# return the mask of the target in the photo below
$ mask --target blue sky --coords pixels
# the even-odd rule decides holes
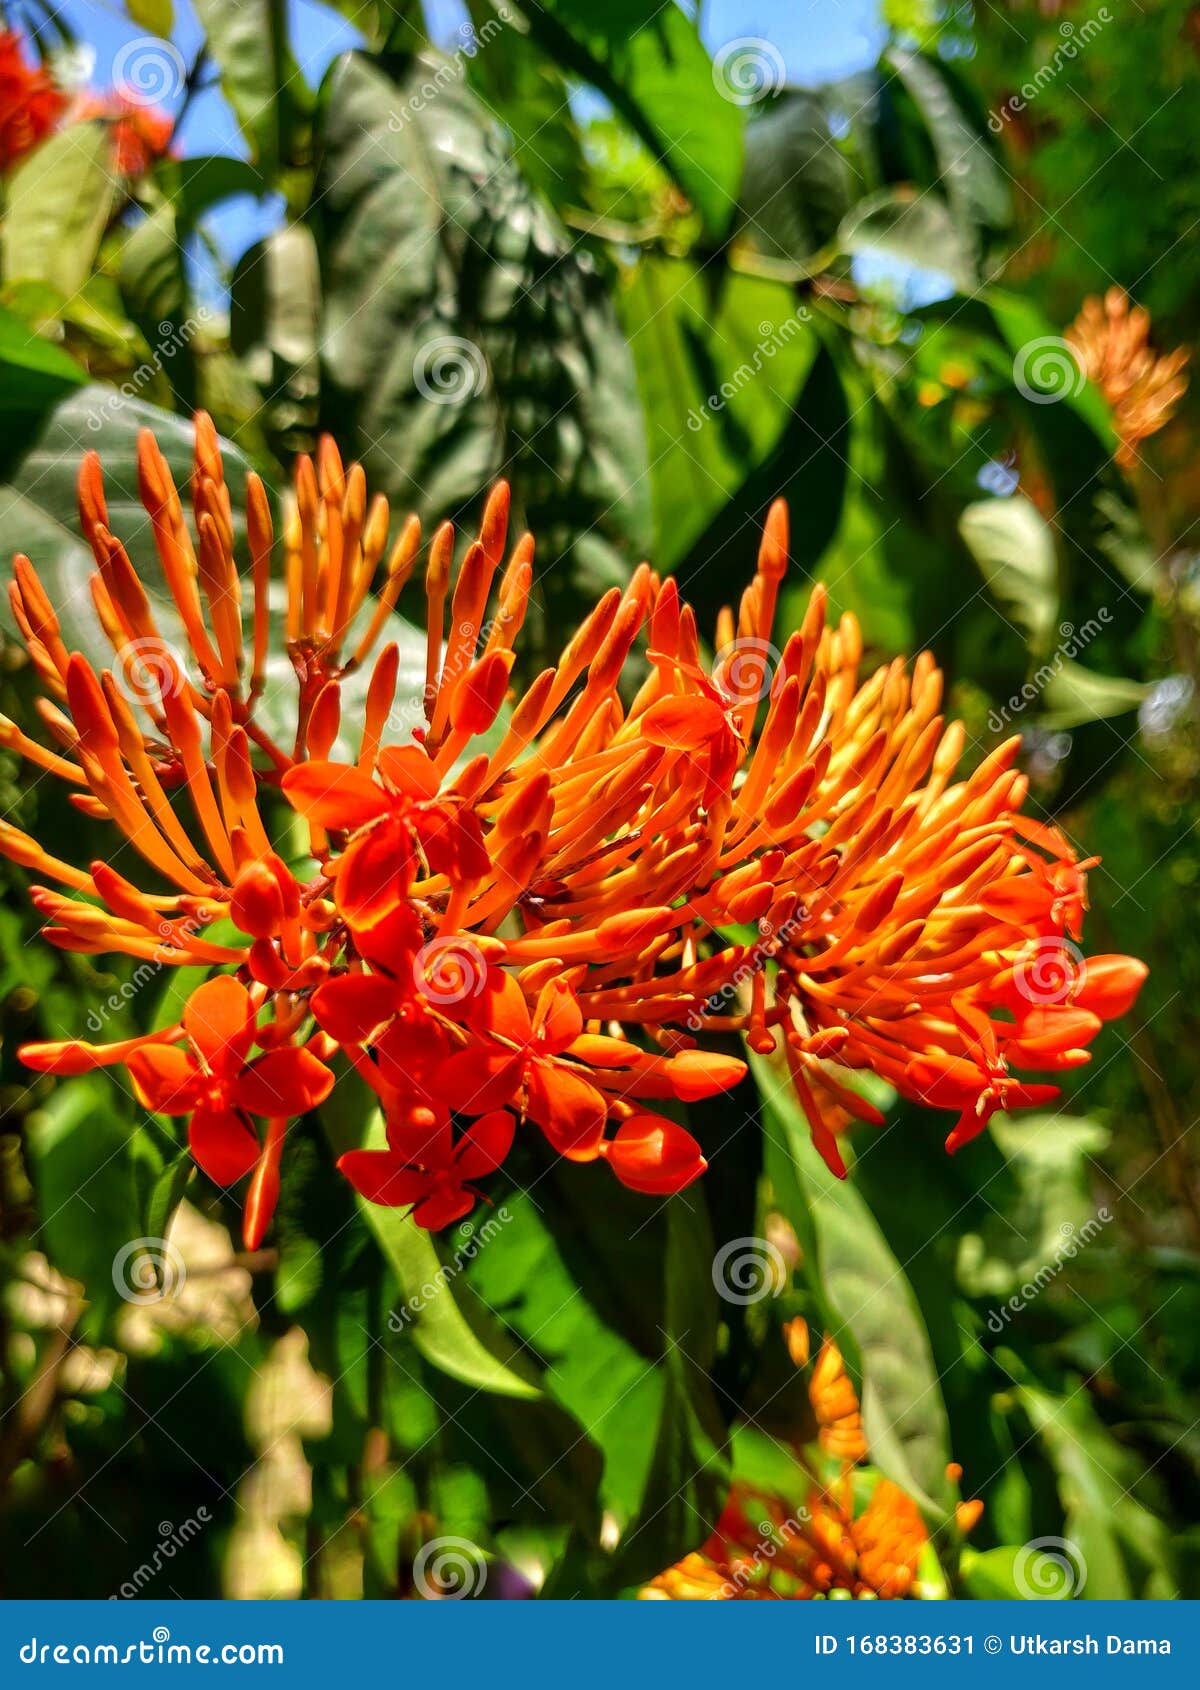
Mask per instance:
[[[807,83],[845,75],[874,62],[883,38],[875,0],[734,0],[708,0],[703,9],[705,39],[714,51],[733,38],[759,35],[772,42],[783,55],[790,82]],[[96,57],[89,81],[99,89],[110,85],[122,49],[145,33],[129,20],[118,0],[63,0],[59,10]],[[310,0],[289,0],[292,45],[304,77],[315,86],[332,58],[358,41],[357,32],[335,10]],[[182,151],[190,155],[212,152],[245,156],[246,150],[232,113],[218,90],[206,91],[192,101],[177,138]],[[223,205],[217,230],[225,257],[232,262],[279,219],[279,205],[247,199]],[[453,42],[467,14],[459,0],[426,0],[426,14],[432,34],[441,41]],[[192,62],[203,35],[189,0],[176,0],[174,42],[187,65]],[[178,104],[178,98],[162,102],[169,108]]]

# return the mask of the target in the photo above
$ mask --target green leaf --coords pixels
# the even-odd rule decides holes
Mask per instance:
[[[774,102],[766,113],[749,124],[746,132],[744,169],[738,204],[748,234],[756,248],[767,256],[803,264],[835,239],[851,198],[850,170],[833,141],[823,99],[809,92],[790,91]]]
[[[838,245],[851,256],[881,254],[906,264],[945,274],[960,292],[969,292],[976,282],[976,270],[970,247],[946,205],[932,193],[917,193],[908,187],[881,189],[858,202],[845,216],[838,231]]]
[[[1065,657],[1045,687],[1039,721],[1045,727],[1058,730],[1075,728],[1085,723],[1121,715],[1137,709],[1150,692],[1150,685],[1123,677],[1098,674]]]
[[[451,78],[428,100],[420,90],[445,67],[439,55],[425,54],[399,85],[357,54],[340,61],[329,79],[315,231],[323,265],[322,420],[364,461],[369,483],[432,522],[474,508],[490,480],[503,471],[514,483],[516,521],[536,533],[541,567],[534,597],[544,633],[578,614],[581,597],[628,578],[627,546],[640,546],[646,525],[645,457],[629,356],[601,276],[530,191],[468,89]]]
[[[186,1147],[169,1160],[152,1182],[144,1212],[143,1231],[148,1238],[163,1240],[167,1238],[176,1211],[196,1170],[190,1151]]]
[[[1058,603],[1058,566],[1052,531],[1033,503],[1022,495],[980,501],[965,508],[959,520],[960,533],[996,601],[1026,633],[1035,652],[1047,650],[1053,633]]]
[[[320,384],[318,355],[321,306],[321,281],[317,253],[310,228],[302,224],[286,224],[249,249],[236,266],[231,284],[230,311],[230,343],[251,379],[265,396],[264,407],[270,431],[285,456],[289,445],[306,445],[316,419]]]
[[[1006,180],[983,135],[964,116],[944,71],[932,57],[895,47],[886,52],[883,60],[901,79],[918,108],[932,142],[938,166],[938,185],[946,196],[957,218],[968,225],[1002,227],[1011,215],[1011,200]]]
[[[196,14],[205,31],[207,51],[220,69],[221,86],[252,149],[253,160],[270,180],[281,163],[282,91],[285,79],[286,43],[281,37],[285,10],[273,0],[194,0]]]
[[[466,74],[470,85],[478,91],[491,111],[502,120],[512,137],[514,158],[523,176],[555,207],[576,210],[587,204],[588,168],[565,77],[527,34],[512,26],[504,30],[503,39],[496,42],[495,31],[504,28],[490,0],[468,0],[476,48],[467,61]]]
[[[32,1172],[38,1196],[41,1244],[57,1271],[81,1283],[88,1304],[79,1329],[90,1342],[100,1342],[123,1299],[119,1287],[135,1287],[141,1282],[130,1277],[121,1254],[143,1237],[135,1167],[138,1155],[130,1123],[119,1113],[113,1093],[104,1079],[81,1075],[54,1091],[45,1107],[28,1120],[28,1140]]]
[[[647,417],[655,520],[654,562],[663,569],[675,566],[775,445],[788,422],[818,347],[805,310],[796,306],[791,290],[783,284],[737,274],[727,278],[715,307],[700,270],[686,260],[644,258],[621,298],[622,316],[634,354],[644,413]],[[819,419],[809,418],[810,428],[820,429]]]
[[[529,0],[521,6],[535,40],[565,71],[592,84],[600,91],[695,206],[710,234],[719,238],[727,229],[733,214],[742,165],[742,111],[718,89],[714,68],[693,21],[673,4],[650,12],[636,0],[618,0],[600,9],[589,0]]]
[[[1137,1494],[1148,1484],[1138,1457],[1122,1447],[1101,1423],[1082,1385],[1066,1398],[1057,1398],[1031,1385],[1020,1387],[1018,1395],[1057,1473],[1059,1493],[1065,1513],[1064,1536],[1072,1551],[1074,1594],[1085,1599],[1173,1598],[1179,1595],[1173,1569],[1174,1558],[1169,1533],[1161,1518],[1161,1498],[1152,1513]]]
[[[132,21],[144,28],[164,38],[170,37],[174,24],[174,9],[173,0],[126,0],[126,10]]]
[[[115,190],[107,128],[97,121],[70,124],[29,153],[8,179],[4,217],[0,226],[0,260],[6,282],[43,279],[65,297],[75,294],[90,274],[111,209]]]
[[[778,1170],[777,1197],[785,1198],[789,1173],[799,1186],[805,1208],[784,1207],[801,1240],[806,1273],[834,1338],[851,1368],[860,1360],[863,1427],[873,1462],[916,1500],[933,1519],[944,1519],[954,1499],[944,1471],[950,1459],[948,1423],[927,1334],[913,1291],[860,1193],[850,1180],[837,1180],[813,1148],[807,1122],[787,1083],[761,1057],[750,1058],[762,1091],[768,1136],[767,1171]]]
[[[0,305],[0,414],[6,417],[35,415],[75,387],[86,384],[87,376],[73,360],[57,346],[33,332],[12,312]]]

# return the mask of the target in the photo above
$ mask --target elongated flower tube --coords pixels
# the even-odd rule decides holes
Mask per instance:
[[[1026,788],[1012,739],[957,781],[963,730],[942,724],[940,674],[928,654],[858,677],[862,643],[853,617],[827,627],[822,588],[780,651],[769,643],[787,552],[787,511],[775,504],[739,611],[721,616],[712,664],[675,584],[642,565],[597,603],[551,667],[514,698],[509,678],[533,580],[531,536],[508,546],[508,487],[496,486],[458,566],[448,524],[423,547],[414,517],[392,533],[388,510],[328,441],[298,462],[279,540],[262,483],[247,482],[245,556],[235,556],[233,514],[214,427],[197,416],[191,522],[152,434],[140,440],[140,486],[186,655],[175,651],[108,517],[99,460],[89,455],[80,477],[80,520],[97,562],[91,595],[114,661],[101,669],[66,647],[55,611],[29,559],[16,558],[11,603],[45,693],[37,735],[0,719],[0,740],[66,783],[79,810],[111,823],[124,845],[83,869],[51,856],[14,826],[0,828],[0,849],[40,877],[31,891],[53,945],[207,970],[178,1025],[106,1045],[73,1039],[23,1048],[29,1067],[66,1074],[123,1062],[147,1108],[189,1117],[193,1156],[219,1184],[250,1175],[245,1234],[256,1244],[270,1221],[287,1123],[323,1102],[342,1063],[370,1086],[386,1120],[387,1148],[350,1151],[340,1165],[361,1194],[439,1228],[465,1215],[519,1133],[538,1129],[561,1156],[606,1163],[619,1181],[651,1197],[679,1190],[705,1170],[697,1140],[656,1104],[696,1102],[734,1087],[746,1065],[704,1045],[734,1031],[789,1072],[822,1154],[840,1175],[839,1127],[880,1116],[847,1081],[847,1069],[870,1069],[906,1096],[952,1112],[951,1150],[983,1129],[993,1111],[1046,1102],[1055,1089],[1024,1074],[1081,1064],[1100,1023],[1130,1006],[1146,971],[1128,957],[1084,958],[1078,948],[1087,872],[1061,832],[1021,817]],[[396,729],[399,652],[388,619],[420,563],[426,660],[419,729]],[[260,720],[265,692],[284,686],[292,725],[282,741]],[[364,665],[370,676],[358,720],[342,720],[343,686]],[[283,684],[267,668],[277,643],[291,663]]]

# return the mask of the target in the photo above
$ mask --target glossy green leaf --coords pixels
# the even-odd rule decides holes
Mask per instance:
[[[945,1472],[950,1456],[946,1413],[921,1312],[906,1277],[852,1180],[841,1181],[831,1174],[812,1146],[808,1125],[788,1086],[760,1057],[751,1060],[761,1085],[768,1136],[768,1172],[784,1157],[801,1189],[807,1212],[797,1217],[807,1273],[823,1308],[831,1317],[832,1334],[849,1362],[861,1361],[863,1427],[874,1462],[936,1518],[944,1517],[952,1499]]]
[[[982,500],[965,508],[959,520],[960,533],[995,599],[1016,624],[1025,630],[1034,651],[1045,651],[1052,642],[1058,603],[1058,567],[1053,532],[1032,502],[1020,494],[1010,498]]]
[[[0,262],[6,282],[35,279],[45,281],[65,297],[75,294],[89,275],[114,202],[115,186],[107,127],[98,122],[73,123],[47,139],[21,161],[6,182],[4,215],[0,231]]]

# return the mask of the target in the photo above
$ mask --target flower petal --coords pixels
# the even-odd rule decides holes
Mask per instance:
[[[182,1017],[183,1026],[194,1048],[206,1066],[215,1074],[233,1073],[241,1068],[254,1040],[255,1014],[250,995],[245,986],[230,975],[219,975],[196,988],[189,998]]]
[[[387,812],[390,807],[388,795],[366,772],[355,765],[329,761],[309,761],[292,767],[283,777],[282,789],[289,802],[312,823],[330,830],[354,831]]]
[[[252,1115],[289,1117],[302,1114],[324,1101],[333,1088],[334,1074],[306,1048],[285,1048],[267,1053],[242,1072],[231,1084],[231,1098],[243,1109]]]
[[[201,1168],[218,1186],[233,1185],[253,1169],[259,1157],[259,1142],[236,1111],[200,1108],[193,1114],[189,1129],[189,1145],[193,1158]]]

